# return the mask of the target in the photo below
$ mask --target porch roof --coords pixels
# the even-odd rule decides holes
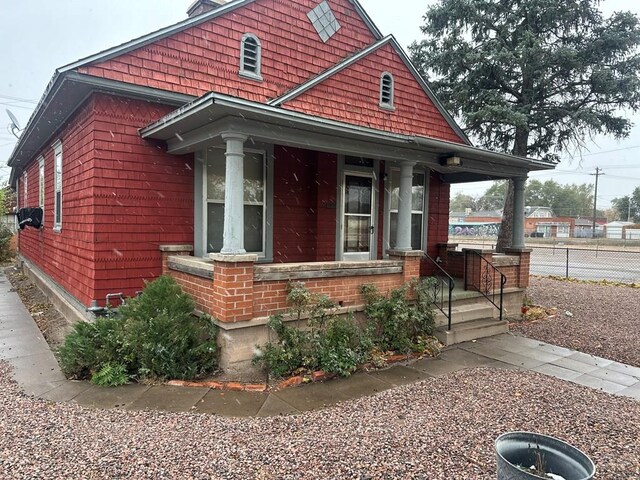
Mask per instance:
[[[180,108],[142,129],[140,133],[143,138],[166,141],[169,154],[183,154],[198,151],[213,145],[222,144],[221,134],[227,132],[241,133],[259,141],[349,155],[396,161],[415,161],[441,173],[446,182],[455,183],[524,176],[530,171],[553,169],[554,164],[538,160],[494,152],[471,146],[426,137],[398,134],[308,115],[278,107],[211,92]],[[448,166],[446,160],[451,157],[460,157],[460,164]]]

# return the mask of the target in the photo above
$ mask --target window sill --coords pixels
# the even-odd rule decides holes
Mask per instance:
[[[393,105],[383,104],[382,103],[378,106],[382,109],[390,112],[394,112],[395,111],[395,107]]]
[[[263,81],[263,77],[261,75],[250,72],[242,71],[240,71],[238,76],[248,79],[262,82]]]

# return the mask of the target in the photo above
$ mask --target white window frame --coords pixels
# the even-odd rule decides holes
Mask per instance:
[[[381,74],[380,79],[379,104],[381,108],[393,111],[395,108],[394,104],[395,88],[395,81],[393,75],[386,71]],[[388,78],[390,82],[390,86],[389,97],[388,101],[385,100],[384,95],[385,79]]]
[[[258,252],[251,251],[246,253],[256,254],[260,260],[264,260],[267,256],[268,246],[268,236],[270,233],[267,214],[268,210],[267,198],[270,193],[270,183],[268,179],[268,151],[260,149],[250,149],[244,148],[244,153],[258,154],[262,156],[263,160],[263,192],[262,205],[263,209],[262,228],[262,251]],[[203,220],[204,254],[212,253],[208,251],[208,204],[224,204],[224,201],[210,200],[207,188],[208,184],[208,158],[209,150],[203,164],[203,188],[204,205],[202,222]],[[260,205],[260,203],[245,202],[243,198],[243,207],[246,205]],[[222,147],[213,147],[210,151],[219,150],[224,153],[225,149]],[[225,172],[225,183],[226,181],[226,170]]]
[[[393,171],[400,172],[400,168],[393,165],[385,167],[385,212],[384,210],[385,225],[383,235],[385,257],[387,256],[386,251],[390,249],[391,239],[391,214],[399,211],[391,208],[391,202],[393,193],[391,180]],[[426,244],[428,233],[428,216],[429,194],[430,170],[426,168],[414,167],[413,175],[422,175],[424,179],[423,203],[421,211],[412,209],[411,215],[418,214],[422,214],[422,229],[420,246],[420,250],[426,251]]]
[[[28,173],[26,169],[23,173],[23,201],[24,205],[23,208],[27,208],[28,204]]]
[[[39,164],[38,173],[38,179],[39,183],[38,192],[39,206],[42,210],[42,225],[44,225],[44,214],[45,192],[45,168],[44,157],[40,156],[38,160],[38,166]]]
[[[62,144],[60,140],[57,140],[52,146],[54,153],[54,214],[53,231],[60,232],[62,228],[62,220],[63,214],[62,210],[63,200],[63,155]]]
[[[260,39],[255,34],[249,33],[245,33],[241,39],[240,52],[240,68],[239,75],[250,79],[262,81],[261,70],[262,45]],[[253,40],[256,44],[256,59],[255,71],[245,69],[245,49],[247,40]]]

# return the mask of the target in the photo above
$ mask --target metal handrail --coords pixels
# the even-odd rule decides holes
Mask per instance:
[[[433,275],[433,277],[440,281],[433,284],[433,296],[432,303],[446,316],[448,323],[448,330],[451,330],[452,322],[452,293],[455,287],[455,280],[441,267],[439,263],[427,254],[423,253],[424,258],[428,259],[436,268],[440,275]],[[448,292],[448,296],[447,311],[444,310],[444,296],[445,288]],[[440,296],[440,300],[438,304],[438,296]]]
[[[471,250],[464,250],[464,287],[466,291],[470,285],[479,292],[492,304],[499,309],[500,319],[503,320],[503,304],[504,286],[507,281],[507,277],[497,268],[490,262],[482,256],[479,252]],[[469,275],[468,268],[469,263],[467,260],[468,253],[477,256],[480,260],[480,284],[476,286],[475,282],[469,283],[469,278],[471,277],[475,280],[476,276],[475,266],[477,262],[471,262],[472,268],[471,276]],[[500,280],[499,283],[500,287],[499,292],[499,303],[496,303],[496,282],[498,275]]]

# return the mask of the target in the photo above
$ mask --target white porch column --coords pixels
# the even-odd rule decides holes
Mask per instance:
[[[514,207],[513,218],[512,241],[512,247],[517,249],[525,247],[524,233],[525,219],[525,184],[528,177],[513,177],[514,187]]]
[[[412,250],[411,243],[411,223],[412,201],[413,168],[417,162],[401,162],[400,179],[399,202],[398,209],[397,232],[395,250]]]
[[[233,132],[228,132],[221,135],[226,144],[225,206],[224,213],[223,239],[222,254],[231,255],[247,253],[244,247],[244,167],[243,162],[244,158],[243,147],[247,137]]]

